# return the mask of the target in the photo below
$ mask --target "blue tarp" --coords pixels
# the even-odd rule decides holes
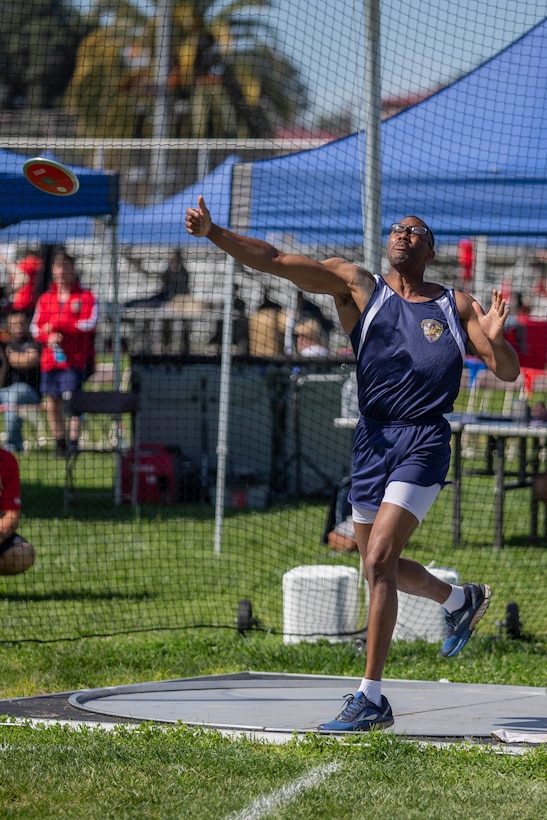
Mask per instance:
[[[197,241],[206,244],[208,240],[191,238],[186,232],[184,220],[186,208],[196,204],[198,195],[202,193],[215,216],[215,220],[224,225],[229,224],[232,170],[235,163],[239,161],[239,157],[232,155],[202,180],[193,184],[180,193],[158,204],[144,208],[140,208],[121,203],[118,218],[118,236],[120,244],[161,244],[175,247]]]
[[[0,231],[0,243],[20,242],[29,245],[46,244],[53,245],[62,244],[68,239],[92,239],[95,233],[95,219],[91,217],[80,216],[78,217],[26,220],[14,224]]]
[[[5,226],[29,220],[55,220],[86,216],[102,216],[116,213],[118,205],[118,176],[84,168],[70,166],[79,178],[80,188],[74,195],[65,197],[55,196],[42,192],[30,184],[23,175],[23,166],[28,157],[4,150],[0,150],[0,225]],[[56,158],[43,154],[52,159]]]
[[[413,213],[426,220],[440,240],[454,241],[461,237],[483,235],[498,241],[530,241],[543,245],[547,239],[547,19],[479,68],[415,106],[381,124],[382,159],[382,230],[385,237],[391,222]],[[363,241],[362,196],[365,138],[360,133],[316,149],[252,164],[249,189],[250,207],[243,228],[253,236],[292,235],[301,243],[359,246]]]
[[[461,237],[486,235],[490,241],[547,244],[547,19],[479,68],[415,106],[381,124],[382,159],[382,231],[386,237],[390,222],[415,213],[429,223],[440,241],[455,241]],[[203,193],[215,221],[266,239],[288,235],[305,245],[360,247],[363,241],[362,207],[364,178],[365,135],[356,134],[315,149],[273,159],[238,164],[236,171],[237,190],[233,190],[232,173],[239,158],[232,156],[205,178],[157,206],[140,208],[120,203],[118,235],[121,244],[162,244],[176,246],[205,241],[187,236],[184,225],[184,211]],[[19,216],[31,220],[43,215],[50,217],[43,230],[57,230],[52,222],[59,217],[113,213],[117,202],[117,178],[86,169],[74,169],[81,179],[81,190],[71,198],[52,197],[34,190],[21,174],[24,156],[10,179],[3,164],[6,151],[0,151],[0,183],[15,188],[0,187],[0,222]],[[66,222],[66,235],[89,236],[93,220]],[[235,197],[245,205],[244,223],[234,223],[232,201]],[[243,170],[244,186],[239,186],[239,170]]]

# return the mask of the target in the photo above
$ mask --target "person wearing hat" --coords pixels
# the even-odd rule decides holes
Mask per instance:
[[[299,356],[308,358],[315,357],[327,357],[329,354],[329,350],[324,343],[321,325],[316,319],[309,319],[296,325],[294,329],[294,333],[296,338],[296,348]]]

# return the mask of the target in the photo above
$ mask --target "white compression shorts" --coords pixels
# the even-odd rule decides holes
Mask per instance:
[[[429,486],[422,486],[406,482],[392,481],[387,485],[382,502],[387,502],[401,507],[410,512],[421,522],[433,504],[441,488],[439,483]],[[373,524],[378,511],[352,504],[352,518],[354,522],[366,524]]]

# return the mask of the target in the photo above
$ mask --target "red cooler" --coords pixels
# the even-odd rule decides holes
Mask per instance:
[[[122,455],[121,475],[122,483],[122,501],[131,502],[133,470],[137,471],[137,503],[171,504],[177,500],[176,464],[177,454],[170,450],[165,445],[153,443],[139,446],[138,461],[136,467],[133,449]]]

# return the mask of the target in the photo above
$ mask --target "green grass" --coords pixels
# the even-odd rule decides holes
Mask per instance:
[[[63,511],[63,465],[48,452],[31,452],[21,457],[25,517],[20,530],[36,545],[37,562],[30,572],[15,578],[0,578],[0,634],[1,699],[247,670],[361,676],[365,662],[352,642],[284,645],[282,635],[282,576],[295,565],[323,563],[358,566],[357,556],[332,553],[320,543],[327,508],[325,500],[261,511],[229,511],[225,522],[221,555],[213,554],[214,512],[208,505],[144,506],[141,519],[103,499],[81,501],[67,516]],[[516,758],[470,744],[440,749],[381,735],[338,740],[313,737],[279,746],[183,727],[77,731],[74,727],[52,726],[38,728],[0,724],[0,748],[4,752],[0,777],[0,816],[32,818],[212,818],[261,816],[254,801],[270,796],[270,818],[337,818],[537,818],[543,816],[547,793],[545,747]],[[405,553],[426,564],[458,568],[463,579],[486,580],[493,588],[492,605],[469,645],[456,659],[441,659],[437,645],[421,642],[392,644],[385,672],[386,678],[546,686],[547,604],[544,591],[547,557],[544,539],[539,546],[529,542],[529,491],[507,494],[505,548],[493,550],[492,479],[487,477],[465,478],[462,544],[455,549],[451,540],[451,490],[445,488]],[[108,457],[87,456],[90,469],[82,476],[87,487],[110,489],[112,476]],[[240,598],[250,598],[260,627],[242,638],[233,622]],[[518,601],[524,640],[508,640],[501,625],[507,601]],[[322,773],[316,784],[297,790],[314,772]],[[256,814],[243,814],[250,805]]]
[[[268,510],[228,510],[224,521],[220,556],[214,552],[214,510],[210,504],[143,505],[140,519],[135,518],[128,504],[117,508],[112,501],[113,464],[112,457],[87,453],[79,458],[75,472],[77,485],[87,491],[105,491],[107,497],[81,498],[65,513],[63,507],[64,464],[46,449],[20,455],[24,518],[20,529],[36,546],[37,564],[23,576],[0,579],[1,640],[55,640],[134,631],[201,626],[233,628],[239,599],[249,598],[262,627],[272,633],[281,633],[283,613],[282,575],[297,565],[322,563],[358,567],[358,556],[335,554],[320,542],[328,510],[326,498],[297,505],[278,503]],[[506,603],[517,601],[525,633],[543,639],[547,633],[547,608],[539,579],[547,576],[547,539],[544,503],[540,510],[540,541],[536,544],[530,540],[530,488],[511,492],[505,498],[505,548],[493,550],[493,477],[464,476],[462,488],[462,543],[456,547],[452,544],[452,489],[445,488],[404,553],[423,563],[457,569],[463,580],[485,581],[493,587],[493,601],[484,623],[484,631],[498,632],[497,622],[504,619]],[[485,466],[479,454],[485,443],[475,442],[477,456],[464,461],[467,468]],[[89,431],[95,440],[105,432],[95,426]],[[508,461],[515,468],[515,453]]]
[[[332,644],[325,642],[285,645],[279,636],[257,632],[249,633],[244,639],[232,630],[185,630],[162,633],[149,633],[43,644],[25,643],[0,645],[0,663],[2,670],[1,698],[16,697],[114,685],[252,670],[266,672],[303,673],[354,677],[363,674],[364,660],[351,642]],[[484,634],[475,636],[462,654],[454,659],[443,659],[438,653],[438,646],[422,641],[392,643],[385,673],[386,678],[416,680],[437,680],[445,677],[455,682],[542,686],[546,684],[546,647],[543,641],[516,641]]]
[[[33,542],[38,556],[35,566],[22,576],[0,578],[1,640],[55,640],[132,631],[202,626],[233,628],[239,599],[250,598],[262,628],[274,633],[282,632],[282,581],[284,573],[298,565],[322,563],[358,567],[357,554],[335,554],[321,543],[327,504],[325,500],[307,502],[295,507],[280,503],[268,510],[227,511],[220,555],[214,553],[214,509],[209,505],[143,506],[140,519],[135,518],[129,506],[115,507],[111,498],[81,499],[66,515],[63,510],[63,464],[48,452],[31,452],[21,457],[24,517],[20,530]],[[537,546],[530,541],[530,489],[507,493],[505,519],[506,545],[503,550],[493,550],[492,477],[465,477],[463,488],[462,545],[452,546],[452,490],[446,487],[404,553],[424,563],[458,569],[463,580],[487,581],[493,589],[493,600],[481,631],[496,633],[508,602],[517,601],[525,633],[544,640],[547,630],[547,608],[540,579],[547,576],[547,554],[545,537]],[[112,488],[112,464],[107,457],[90,454],[78,467],[78,480],[93,488]]]
[[[512,758],[478,747],[439,749],[393,739],[379,733],[373,737],[348,739],[345,743],[316,737],[279,746],[227,738],[180,726],[165,731],[149,725],[136,730],[120,728],[113,732],[93,731],[75,732],[63,727],[35,730],[0,727],[0,735],[4,750],[0,799],[4,817],[47,818],[223,818],[227,817],[316,818],[422,818],[457,820],[471,817],[535,819],[542,817],[547,793],[545,750],[537,750],[522,758]],[[271,810],[264,812],[264,798]]]
[[[279,746],[178,725],[164,729],[146,724],[136,730],[122,727],[110,732],[98,729],[79,730],[59,725],[36,728],[0,724],[0,747],[4,751],[0,787],[0,816],[34,818],[225,818],[243,812],[266,796],[275,802],[270,818],[443,818],[541,818],[547,792],[545,746],[517,758],[468,744],[439,749],[380,734],[343,740],[313,737]],[[4,698],[247,670],[360,676],[364,661],[351,644],[305,643],[286,647],[279,636],[256,632],[242,637],[232,631],[192,630],[37,644],[0,645]],[[457,681],[537,686],[545,684],[546,652],[542,642],[513,641],[475,636],[460,656],[448,661],[439,657],[438,647],[422,642],[392,644],[385,677],[414,680],[448,678]],[[329,765],[334,768],[324,779],[287,799],[294,784]]]

